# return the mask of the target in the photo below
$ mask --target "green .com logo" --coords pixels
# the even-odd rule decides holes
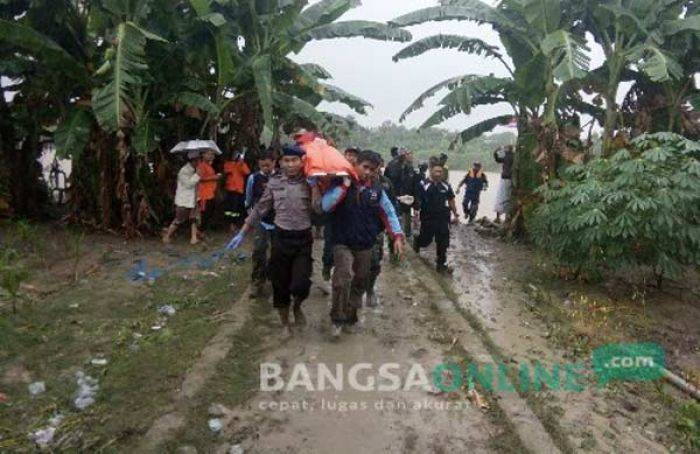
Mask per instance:
[[[590,368],[584,363],[553,364],[548,367],[536,360],[533,364],[523,363],[514,365],[501,362],[480,364],[470,363],[465,367],[452,363],[441,364],[433,369],[432,380],[435,387],[444,392],[452,392],[466,385],[471,390],[478,384],[485,389],[492,392],[522,392],[548,390],[553,391],[582,392],[591,381],[586,379],[592,375]],[[664,349],[656,343],[627,343],[625,344],[609,344],[594,350],[592,356],[592,371],[595,376],[594,383],[602,387],[613,381],[653,381],[662,378],[665,365]]]

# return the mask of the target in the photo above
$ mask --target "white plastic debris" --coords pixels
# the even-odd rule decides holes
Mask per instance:
[[[162,329],[164,327],[160,325],[153,325],[151,328],[151,330],[156,331],[158,331]]]
[[[43,381],[38,381],[40,382],[35,382],[28,385],[28,390],[30,394],[30,395],[35,396],[44,393],[46,389],[45,384]]]
[[[167,316],[171,316],[175,315],[176,311],[176,309],[171,305],[166,305],[159,307],[158,310],[159,313]]]
[[[55,414],[49,421],[49,425],[43,428],[39,429],[32,433],[28,434],[28,438],[37,444],[41,448],[47,448],[53,441],[56,431],[58,427],[61,423],[63,419],[63,415],[59,414]]]
[[[223,425],[221,419],[217,418],[213,418],[208,421],[208,425],[210,430],[217,433],[221,431],[223,427]]]
[[[95,358],[91,360],[91,364],[95,366],[106,366],[108,362],[109,361],[105,358]]]
[[[48,426],[29,434],[29,439],[35,442],[39,447],[44,448],[48,447],[52,442],[56,431],[55,427]]]
[[[95,397],[99,389],[99,384],[98,380],[86,374],[82,371],[78,371],[76,374],[76,378],[78,389],[74,400],[74,404],[79,410],[83,410],[95,403]]]
[[[228,453],[229,454],[244,454],[244,451],[241,445],[240,444],[236,444],[231,447]]]

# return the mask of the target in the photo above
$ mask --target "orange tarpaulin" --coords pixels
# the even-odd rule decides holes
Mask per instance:
[[[297,141],[299,146],[306,152],[305,161],[305,174],[310,177],[319,176],[350,176],[356,179],[357,175],[354,168],[337,149],[329,145],[326,140],[316,137],[301,136]]]

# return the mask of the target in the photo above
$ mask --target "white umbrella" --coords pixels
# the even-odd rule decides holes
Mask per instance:
[[[193,140],[189,141],[184,141],[177,144],[169,153],[177,153],[195,151],[205,151],[209,150],[214,151],[217,155],[221,155],[222,152],[214,141],[210,140]]]

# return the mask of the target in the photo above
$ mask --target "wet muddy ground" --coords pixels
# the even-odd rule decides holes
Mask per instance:
[[[52,416],[63,415],[49,449],[159,452],[566,452],[689,451],[689,446],[676,431],[678,407],[689,399],[664,383],[614,383],[598,388],[590,363],[591,350],[608,342],[658,341],[667,351],[670,367],[690,380],[697,371],[700,330],[696,287],[671,287],[663,292],[631,290],[621,284],[592,285],[557,281],[527,248],[480,235],[475,227],[455,227],[448,259],[455,275],[442,277],[433,271],[434,250],[427,249],[395,266],[386,260],[379,284],[380,307],[362,309],[360,326],[335,341],[329,334],[330,284],[321,280],[318,260],[311,297],[304,305],[310,323],[290,340],[282,340],[269,300],[249,298],[247,290],[249,267],[246,257],[215,257],[223,235],[192,251],[185,243],[166,248],[155,241],[124,243],[107,236],[82,238],[91,244],[76,263],[69,252],[46,245],[24,290],[31,298],[18,315],[6,317],[0,329],[4,342],[0,347],[0,391],[8,399],[0,404],[0,450],[33,451],[37,446],[26,436],[45,427]],[[582,391],[572,392],[547,386],[523,391],[517,371],[521,363],[533,367],[537,361],[550,371],[554,365],[583,364]],[[504,366],[491,392],[478,382],[473,393],[466,382],[447,393],[435,388],[433,373],[437,365],[450,363],[465,371],[469,364]],[[100,386],[94,406],[80,412],[72,404],[77,369],[98,377]],[[260,364],[277,364],[286,386],[276,391],[261,386]],[[47,382],[45,394],[29,397],[26,387],[38,379]],[[378,370],[389,363],[398,379],[398,386]],[[158,308],[171,303],[177,313],[165,321]],[[334,386],[327,375],[341,367],[342,386]],[[426,388],[412,371],[415,366],[426,372]],[[95,357],[107,358],[107,367],[90,364]],[[353,386],[350,368],[361,365]],[[452,372],[441,372],[440,378],[451,384]],[[71,236],[64,236],[58,243],[69,244]],[[319,390],[320,375],[327,387]],[[321,241],[314,253],[320,258]]]

